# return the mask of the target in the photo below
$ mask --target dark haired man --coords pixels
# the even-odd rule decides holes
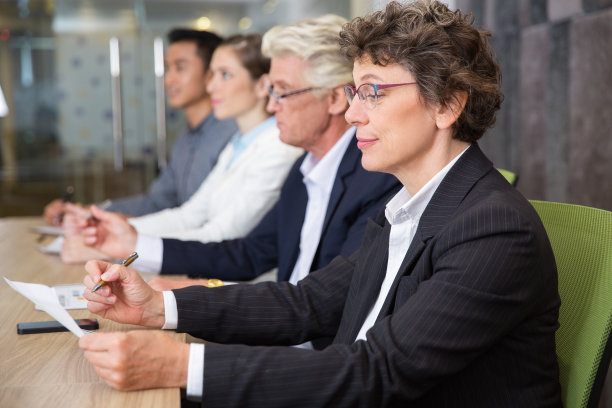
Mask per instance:
[[[168,166],[153,183],[146,194],[113,200],[107,210],[119,212],[132,216],[138,216],[181,205],[195,192],[214,166],[220,152],[237,129],[233,120],[217,120],[212,113],[210,97],[206,91],[206,84],[209,74],[209,65],[212,54],[222,39],[214,33],[181,28],[172,30],[168,34],[169,45],[165,57],[165,85],[169,106],[184,110],[188,125],[175,142]],[[44,208],[44,218],[51,224],[58,222],[58,214],[65,212],[63,201],[55,199]]]

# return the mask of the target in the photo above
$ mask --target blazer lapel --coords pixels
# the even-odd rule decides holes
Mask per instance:
[[[391,307],[395,302],[395,296],[400,279],[405,275],[409,275],[418,259],[425,248],[426,244],[420,235],[417,229],[417,232],[399,269],[395,277],[388,294],[376,320],[377,321],[389,314]]]
[[[304,220],[308,198],[306,188],[302,181],[302,176],[298,169],[297,172],[291,172],[283,188],[287,191],[282,191],[280,201],[283,205],[283,210],[279,220],[279,226],[282,230],[281,238],[278,243],[279,258],[279,263],[278,268],[279,272],[278,281],[288,281],[295,265],[299,252],[302,225]],[[296,161],[295,168],[299,169],[299,167],[304,159],[305,155]]]
[[[357,264],[358,269],[354,275],[354,279],[349,290],[349,296],[345,310],[348,318],[342,320],[334,342],[345,343],[349,344],[353,342],[378,296],[380,288],[385,276],[388,256],[388,244],[390,225],[384,222],[384,211],[381,211],[376,221],[369,219],[363,239]]]
[[[359,165],[361,155],[356,143],[352,140],[351,140],[348,145],[343,157],[339,165],[331,192],[322,229],[321,236],[325,235],[331,219],[345,191],[346,185],[345,178],[354,172],[358,163]]]
[[[431,238],[440,231],[454,213],[472,186],[492,168],[492,164],[486,157],[475,142],[449,171],[440,184],[422,215],[415,236],[399,269],[388,295],[378,316],[377,321],[389,314],[395,301],[395,296],[399,282],[402,276],[409,275],[413,269],[415,264]]]

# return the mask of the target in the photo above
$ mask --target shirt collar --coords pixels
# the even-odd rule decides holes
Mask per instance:
[[[208,122],[214,120],[212,119],[214,115],[212,111],[210,112],[201,122],[192,128],[188,126],[188,133],[191,135],[198,134],[205,125]]]
[[[269,127],[276,126],[276,120],[274,116],[272,116],[259,124],[247,132],[243,135],[238,131],[232,136],[231,142],[235,149],[244,149],[251,143],[260,135],[266,131]]]
[[[415,195],[411,197],[409,192],[403,187],[387,204],[385,210],[385,216],[388,222],[392,225],[402,223],[409,220],[415,223],[419,221],[421,216],[435,192],[446,175],[457,161],[464,153],[468,149],[466,148],[430,179]]]
[[[331,191],[337,170],[348,146],[355,134],[356,128],[352,127],[347,130],[328,152],[319,160],[313,154],[308,152],[300,167],[300,171],[304,177],[304,183],[307,180],[317,185],[326,186],[326,191]]]

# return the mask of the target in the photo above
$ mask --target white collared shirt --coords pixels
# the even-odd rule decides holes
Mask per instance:
[[[356,340],[366,340],[366,333],[374,324],[390,291],[393,282],[416,233],[420,218],[443,179],[459,158],[465,152],[466,148],[432,178],[412,197],[404,186],[388,203],[385,210],[385,216],[391,227],[389,239],[388,260],[386,272],[378,297],[357,335]]]
[[[299,254],[290,277],[289,282],[295,285],[300,280],[308,275],[318,247],[330,197],[338,168],[349,144],[355,134],[355,128],[351,126],[320,161],[309,151],[301,165],[300,171],[303,175],[303,182],[307,190],[308,198],[304,220],[301,231]]]
[[[307,190],[308,198],[304,220],[302,226],[300,238],[299,254],[289,279],[290,284],[295,285],[309,274],[320,240],[326,213],[338,168],[348,146],[355,134],[356,128],[351,126],[325,155],[319,161],[310,151],[306,156],[300,167],[300,171],[303,175],[303,182]],[[311,341],[295,346],[300,348],[313,349]]]
[[[308,275],[313,260],[318,246],[328,204],[338,168],[349,144],[355,134],[355,127],[350,127],[320,161],[310,153],[307,154],[300,168],[308,195],[308,202],[300,239],[300,251],[289,281],[294,284]],[[199,397],[203,396],[204,344],[192,343],[190,349],[188,368],[188,377],[186,393],[189,398]],[[178,317],[176,300],[172,291],[163,291],[166,321],[162,329],[173,329],[177,327]],[[137,248],[141,245],[145,247],[154,243],[139,234]],[[311,341],[297,346],[304,348],[312,348]],[[163,250],[163,244],[157,248],[159,255]],[[161,254],[157,263],[161,264]],[[141,265],[139,267],[146,267],[149,265]]]

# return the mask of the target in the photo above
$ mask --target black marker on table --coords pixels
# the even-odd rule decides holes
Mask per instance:
[[[138,253],[134,252],[124,260],[121,263],[121,265],[128,267],[132,262],[138,258]],[[101,279],[100,279],[92,289],[91,292],[95,292],[108,282]]]

